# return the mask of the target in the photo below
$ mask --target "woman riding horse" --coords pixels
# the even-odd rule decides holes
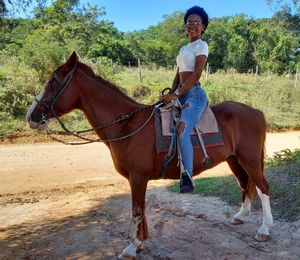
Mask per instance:
[[[91,68],[83,63],[79,62],[75,51],[65,63],[56,69],[47,83],[35,100],[28,111],[27,118],[31,128],[41,130],[47,128],[50,122],[75,109],[82,110],[99,137],[104,141],[110,151],[116,170],[129,181],[132,199],[132,219],[134,227],[130,244],[121,253],[120,258],[135,257],[138,250],[142,248],[142,243],[148,236],[148,231],[145,210],[145,197],[148,180],[161,179],[161,166],[165,155],[156,152],[154,107],[140,104],[127,96],[116,86],[99,76],[95,75]],[[234,224],[241,224],[250,213],[251,205],[251,199],[255,197],[257,192],[262,201],[263,213],[263,222],[256,236],[256,240],[263,241],[268,239],[269,229],[272,224],[272,217],[269,198],[269,188],[263,172],[264,168],[264,147],[266,132],[266,123],[263,114],[258,110],[237,102],[229,101],[210,107],[214,113],[224,140],[224,146],[216,148],[211,147],[207,149],[213,161],[212,167],[224,161],[228,163],[232,171],[238,180],[242,191],[242,205],[240,211],[230,220]],[[201,151],[194,150],[193,174],[196,175],[207,169],[202,166],[203,155]],[[178,179],[180,175],[180,170],[175,159],[170,165],[165,178],[170,179]]]

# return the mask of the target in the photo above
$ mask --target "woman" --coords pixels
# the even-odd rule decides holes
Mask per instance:
[[[195,5],[193,8],[188,9],[184,17],[184,21],[189,39],[189,43],[181,48],[176,60],[178,68],[172,85],[172,90],[170,94],[162,96],[161,99],[164,103],[168,103],[177,99],[179,99],[182,106],[181,114],[177,129],[179,136],[179,143],[181,151],[183,165],[185,171],[182,177],[180,188],[180,193],[193,192],[194,186],[192,179],[193,169],[193,149],[191,139],[191,133],[208,104],[207,96],[205,92],[198,82],[200,78],[208,56],[208,46],[206,42],[201,39],[201,37],[208,25],[208,16],[204,9]]]

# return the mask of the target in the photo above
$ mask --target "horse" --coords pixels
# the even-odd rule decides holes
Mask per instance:
[[[148,230],[145,212],[145,197],[148,181],[162,178],[161,171],[164,155],[156,151],[155,138],[155,121],[154,114],[155,106],[140,104],[122,92],[119,87],[95,74],[89,66],[79,61],[78,55],[74,51],[65,63],[59,66],[52,74],[44,87],[29,108],[27,115],[29,126],[33,129],[44,130],[50,122],[75,109],[82,110],[90,124],[109,149],[116,170],[129,181],[132,203],[132,222],[134,226],[130,243],[120,254],[118,258],[136,257],[136,253],[142,248],[143,242],[148,236]],[[223,136],[224,145],[216,148],[206,148],[212,160],[211,168],[222,162],[226,161],[236,177],[241,188],[242,197],[240,211],[231,218],[231,224],[242,224],[250,213],[251,201],[258,195],[262,201],[263,217],[262,224],[254,238],[259,241],[267,241],[270,235],[269,230],[273,223],[270,205],[269,192],[269,186],[264,176],[264,149],[266,133],[266,122],[262,112],[242,103],[231,101],[225,101],[211,107]],[[201,164],[203,157],[201,150],[195,150],[194,157],[194,175],[197,175],[207,169]],[[176,160],[172,160],[164,179],[179,179],[180,173]]]

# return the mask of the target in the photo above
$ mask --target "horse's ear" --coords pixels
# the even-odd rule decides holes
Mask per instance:
[[[68,71],[73,69],[77,65],[78,57],[75,51],[73,51],[73,52],[70,56],[66,62],[64,66]]]

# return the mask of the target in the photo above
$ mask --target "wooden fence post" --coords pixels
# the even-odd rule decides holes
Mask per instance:
[[[142,83],[141,68],[140,60],[138,57],[138,73],[139,83],[141,84]]]
[[[206,81],[208,79],[209,69],[209,63],[207,63],[206,70]]]
[[[297,87],[298,82],[298,78],[299,72],[298,67],[296,70],[295,81],[294,86]]]
[[[258,66],[256,66],[255,79],[256,84],[257,84],[258,78]]]

